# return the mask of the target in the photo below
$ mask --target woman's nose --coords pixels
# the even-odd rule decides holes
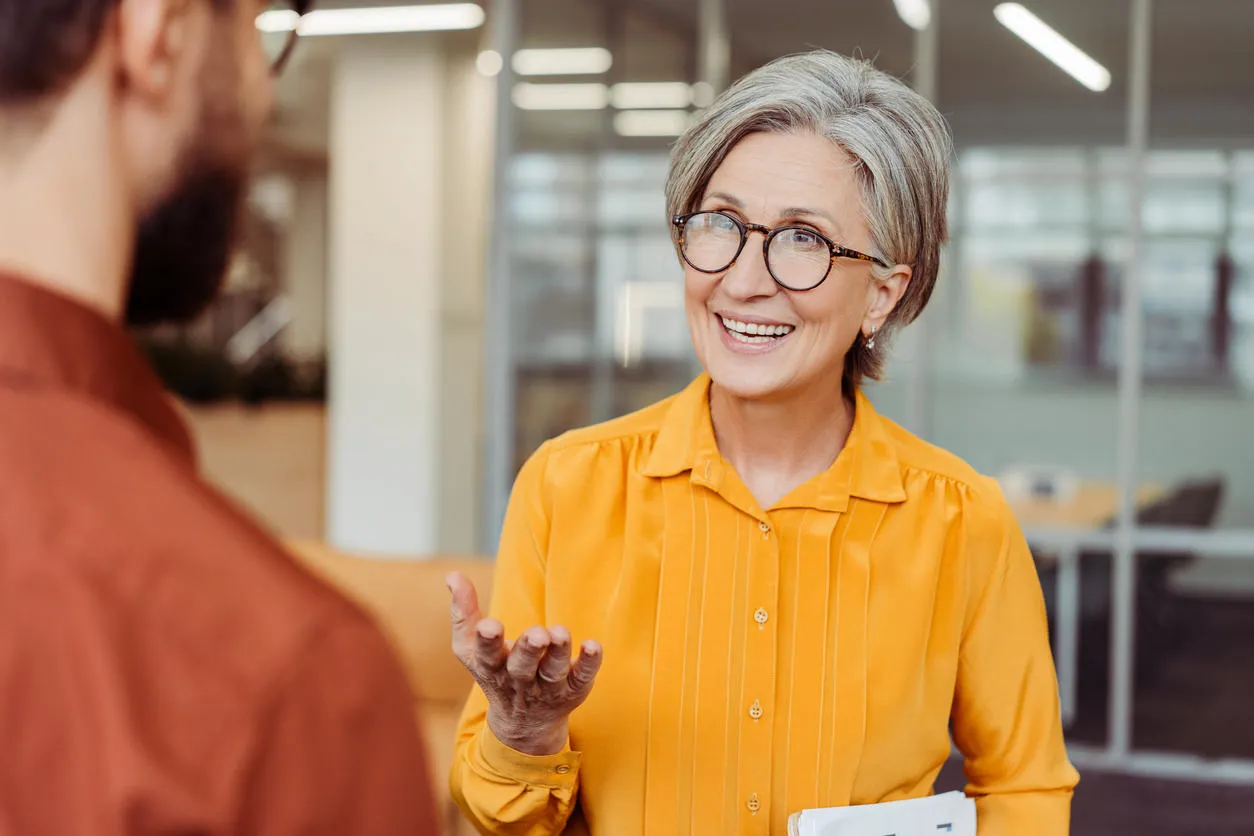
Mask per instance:
[[[754,235],[746,244],[737,260],[725,273],[722,280],[723,289],[732,298],[743,300],[773,295],[780,290],[772,277],[767,266],[763,249]]]

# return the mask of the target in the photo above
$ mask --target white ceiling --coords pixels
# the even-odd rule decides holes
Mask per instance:
[[[1124,141],[1127,86],[1129,0],[1023,0],[1024,4],[1106,66],[1114,77],[1109,91],[1095,95],[1079,85],[1000,26],[991,14],[997,0],[939,0],[938,101],[953,125],[960,144],[1081,142],[1116,143]],[[1254,144],[1254,0],[1155,0],[1152,71],[1152,138],[1164,145]],[[608,80],[697,80],[697,0],[520,0],[521,47],[605,45],[615,53],[615,63]],[[736,76],[776,56],[819,46],[868,57],[887,72],[909,78],[914,60],[914,33],[898,19],[891,0],[726,0]],[[277,125],[287,144],[318,150],[325,147],[326,104],[337,39],[310,39],[300,44],[281,86]],[[590,147],[610,140],[603,113],[525,114],[518,119],[525,145]],[[487,35],[483,32],[385,36],[440,40],[446,49],[475,53]],[[319,7],[378,5],[382,0],[324,0]]]

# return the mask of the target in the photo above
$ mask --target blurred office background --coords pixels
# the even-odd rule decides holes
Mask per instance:
[[[866,57],[935,98],[957,137],[949,244],[937,295],[922,320],[898,342],[888,381],[869,389],[881,411],[1003,481],[1033,546],[1048,599],[1068,730],[1083,774],[1075,833],[1249,833],[1254,816],[1254,662],[1254,203],[1254,3],[1243,0],[849,0],[486,0],[373,17],[414,32],[334,35],[372,17],[329,16],[302,42],[280,84],[278,107],[253,190],[246,241],[224,300],[196,326],[144,336],[150,351],[194,418],[209,474],[285,536],[391,557],[491,553],[510,483],[522,461],[547,437],[632,410],[679,390],[696,373],[682,309],[681,274],[670,243],[662,192],[670,143],[716,91],[771,58],[817,46]],[[1055,62],[1032,45],[1041,20],[1092,60]],[[321,0],[319,9],[360,10],[380,3]]]

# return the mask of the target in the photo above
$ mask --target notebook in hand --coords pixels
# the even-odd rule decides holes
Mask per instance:
[[[792,815],[789,820],[789,836],[976,836],[976,813],[974,801],[960,792],[952,792],[925,798],[860,806],[809,809]]]

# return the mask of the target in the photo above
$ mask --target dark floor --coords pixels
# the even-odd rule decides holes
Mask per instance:
[[[1254,760],[1254,601],[1172,597],[1142,622],[1137,639],[1145,650],[1139,661],[1135,693],[1133,749],[1173,752]],[[1072,836],[1254,836],[1254,787],[1216,786],[1193,782],[1128,777],[1085,770],[1073,804]],[[1108,623],[1087,624],[1081,632],[1080,675],[1076,721],[1069,731],[1069,739],[1088,745],[1104,746],[1107,733],[1106,715]],[[961,788],[961,767],[954,763],[944,773],[937,790]]]
[[[1072,836],[1229,836],[1251,836],[1254,832],[1254,788],[1220,787],[1194,783],[1134,778],[1090,772],[1084,774],[1073,803]]]
[[[1148,624],[1138,624],[1139,654],[1134,702],[1133,743],[1136,749],[1197,754],[1205,757],[1254,759],[1254,601],[1173,597],[1155,613],[1157,628],[1147,632]],[[1068,734],[1073,741],[1103,746],[1107,739],[1108,624],[1088,624],[1081,632],[1079,689],[1076,720]]]
[[[1134,778],[1085,770],[1073,802],[1071,836],[1254,836],[1254,788],[1220,787],[1190,782]],[[955,760],[946,768],[937,784],[938,791],[962,788],[961,764]]]

